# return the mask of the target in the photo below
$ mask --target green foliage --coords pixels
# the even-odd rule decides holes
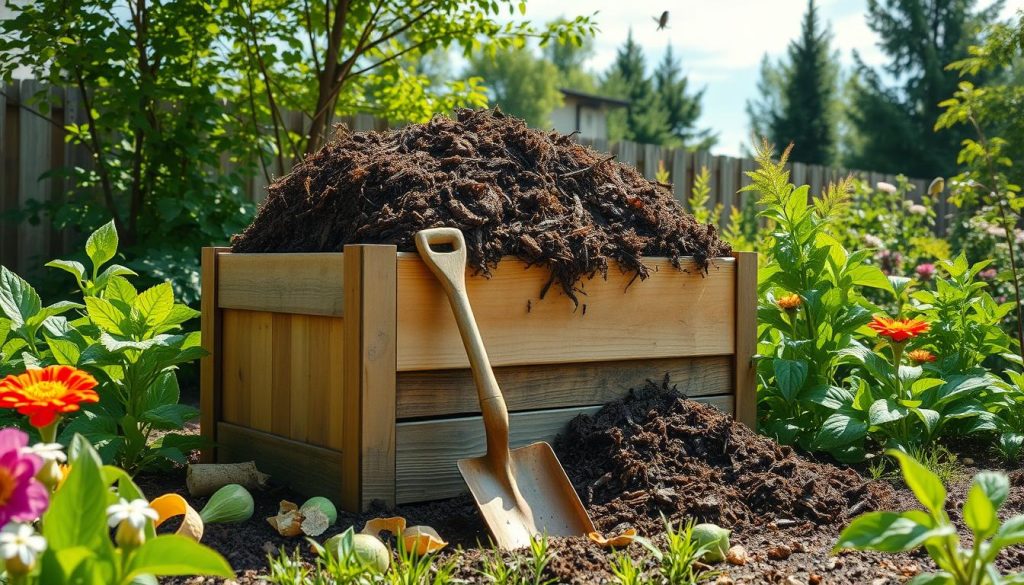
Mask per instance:
[[[667,128],[669,135],[668,145],[676,145],[698,150],[708,150],[717,142],[717,136],[709,129],[697,129],[697,122],[702,110],[701,104],[705,89],[701,89],[692,94],[688,93],[689,80],[682,73],[680,60],[674,55],[672,45],[668,45],[662,59],[654,70],[654,87],[657,97],[665,111]]]
[[[185,463],[186,454],[196,445],[196,438],[174,433],[199,414],[195,407],[179,404],[179,390],[175,373],[177,365],[192,362],[205,354],[200,345],[199,332],[183,332],[183,324],[197,317],[199,313],[175,301],[171,285],[166,282],[138,292],[127,278],[136,274],[119,264],[106,264],[118,254],[118,234],[111,221],[92,234],[84,247],[91,262],[91,270],[76,262],[56,260],[47,264],[72,274],[82,294],[82,303],[63,301],[44,307],[31,285],[6,268],[0,267],[0,310],[6,318],[0,320],[0,374],[20,373],[26,369],[57,364],[69,365],[88,371],[98,380],[100,401],[72,418],[62,434],[65,441],[78,432],[94,443],[106,461],[111,461],[133,473],[167,460]],[[155,431],[170,431],[155,441],[150,441]]]
[[[143,498],[142,492],[121,469],[102,466],[99,455],[84,437],[77,436],[72,440],[69,452],[70,470],[63,484],[52,495],[49,508],[42,519],[42,535],[47,539],[47,549],[40,559],[38,570],[30,576],[28,582],[49,585],[80,583],[106,583],[128,585],[136,580],[161,576],[206,575],[231,579],[234,574],[227,562],[215,551],[185,537],[176,535],[156,535],[152,523],[147,521],[141,546],[122,546],[112,542],[107,525],[106,507],[123,499],[130,501]]]
[[[483,556],[482,566],[479,572],[486,580],[497,585],[550,585],[558,581],[544,576],[553,555],[549,550],[549,543],[546,536],[542,536],[531,539],[529,555],[525,556],[518,551],[504,553],[496,549]]]
[[[758,86],[763,97],[758,102],[748,103],[747,108],[755,134],[765,136],[779,148],[794,144],[790,160],[811,164],[828,165],[834,160],[837,129],[837,103],[838,55],[830,49],[831,30],[821,26],[814,0],[809,0],[803,22],[801,36],[789,44],[786,62],[772,64],[766,57],[762,64],[761,80]]]
[[[541,128],[551,128],[551,112],[562,105],[562,95],[558,88],[561,80],[557,67],[546,60],[536,57],[528,46],[518,46],[497,50],[493,55],[481,52],[471,58],[465,75],[481,78],[488,89],[489,103],[517,117],[523,118],[531,126]]]
[[[688,208],[696,220],[700,223],[705,224],[709,223],[717,225],[719,222],[723,207],[719,202],[713,209],[708,207],[708,203],[710,199],[710,174],[707,167],[701,167],[700,171],[694,178],[694,184],[690,196],[687,201]]]
[[[902,552],[924,547],[940,570],[934,573],[920,575],[911,582],[920,584],[975,585],[996,585],[1000,583],[1021,582],[1024,572],[1002,577],[993,562],[1004,548],[1024,542],[1024,516],[1017,516],[1000,523],[997,513],[1009,494],[1009,481],[1004,473],[983,472],[975,476],[962,509],[964,522],[974,536],[971,548],[962,548],[958,533],[945,510],[946,490],[938,477],[906,453],[894,449],[886,452],[899,461],[905,482],[925,509],[905,511],[900,513],[881,511],[864,514],[854,519],[841,533],[835,549],[874,550],[884,552]]]
[[[195,278],[200,246],[224,242],[247,223],[253,207],[242,201],[242,187],[249,169],[245,163],[253,147],[232,116],[226,114],[222,101],[231,82],[218,44],[220,11],[196,0],[125,5],[115,0],[43,0],[10,5],[14,18],[0,21],[0,79],[9,79],[17,66],[27,67],[34,77],[80,99],[79,114],[64,121],[68,141],[89,151],[92,166],[69,164],[53,172],[52,177],[67,182],[61,197],[43,205],[38,198],[21,210],[22,216],[52,222],[57,229],[92,230],[113,216],[129,258],[161,258],[161,266],[190,301],[198,298]],[[24,106],[46,116],[62,97],[48,89],[33,96],[22,96]],[[240,163],[235,172],[221,172],[221,157]],[[22,177],[31,188],[39,177]]]
[[[850,116],[861,142],[860,147],[846,162],[847,166],[871,169],[880,172],[902,172],[919,177],[945,176],[951,172],[957,145],[965,135],[962,131],[935,134],[930,128],[941,112],[938,101],[954,92],[957,84],[956,74],[945,69],[946,65],[966,54],[968,46],[977,41],[984,25],[995,20],[1001,5],[997,2],[981,10],[976,9],[976,0],[949,2],[939,0],[869,0],[867,24],[881,39],[880,46],[888,58],[883,75],[864,65],[856,55],[857,76],[850,106]],[[883,78],[896,79],[899,87],[886,87]]]
[[[631,30],[625,44],[618,49],[615,61],[606,74],[601,88],[604,93],[629,100],[630,104],[625,111],[618,110],[608,113],[609,140],[625,139],[646,144],[662,144],[668,141],[668,113],[655,90],[653,82],[646,72],[645,58],[642,48],[634,40]]]
[[[940,264],[934,290],[913,290],[917,282],[905,277],[885,276],[879,267],[869,263],[873,250],[846,251],[836,236],[837,221],[846,216],[847,182],[831,188],[809,205],[807,188],[791,186],[782,161],[775,162],[766,147],[759,154],[760,169],[751,173],[753,189],[761,194],[762,215],[775,227],[764,248],[765,261],[759,279],[758,371],[762,429],[782,441],[807,449],[826,451],[841,461],[857,461],[879,444],[907,449],[927,446],[941,436],[995,431],[999,423],[996,401],[998,379],[979,366],[986,356],[1007,352],[1012,343],[998,325],[1011,307],[995,302],[976,278],[984,263],[969,265],[964,257]],[[880,309],[864,294],[871,289],[891,297],[896,316],[920,318],[931,324],[931,331],[902,344],[881,344],[865,326]],[[915,364],[905,358],[914,349],[938,353],[938,362]],[[800,304],[780,303],[780,299],[797,295]]]

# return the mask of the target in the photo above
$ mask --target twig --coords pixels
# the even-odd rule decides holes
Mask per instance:
[[[566,178],[574,176],[593,169],[599,166],[604,163],[614,159],[616,155],[612,154],[604,158],[591,165],[570,172],[560,176],[560,178]]]

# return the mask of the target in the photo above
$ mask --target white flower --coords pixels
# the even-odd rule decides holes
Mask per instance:
[[[63,446],[59,443],[37,443],[31,446],[23,448],[22,453],[35,455],[46,461],[52,461],[58,463],[64,463],[68,460],[66,454],[63,450]]]
[[[927,215],[928,211],[926,207],[920,204],[916,204],[909,206],[908,210],[911,214],[918,215],[922,215],[920,216]]]
[[[871,248],[875,248],[884,249],[885,245],[883,241],[878,237],[872,234],[864,234],[862,238],[864,243]]]
[[[889,194],[893,194],[897,192],[897,187],[891,183],[885,182],[878,182],[876,185],[876,189]]]
[[[34,565],[37,557],[45,551],[47,545],[44,537],[35,533],[31,524],[12,523],[6,525],[0,533],[0,552],[7,564],[9,571],[13,569],[20,574],[26,574]]]
[[[135,499],[130,502],[121,497],[119,503],[108,506],[106,511],[108,516],[108,522],[110,527],[116,527],[125,522],[133,528],[137,530],[141,530],[145,528],[147,519],[155,522],[159,517],[158,512],[149,505],[149,502],[144,499]]]

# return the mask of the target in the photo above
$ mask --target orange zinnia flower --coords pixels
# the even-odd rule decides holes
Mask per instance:
[[[894,319],[887,317],[883,317],[875,316],[868,326],[882,336],[887,338],[894,343],[901,343],[907,340],[915,337],[929,330],[929,324],[923,320],[917,319]]]
[[[910,360],[917,364],[935,362],[937,358],[933,353],[925,349],[915,349],[906,354]]]
[[[0,407],[17,409],[19,413],[28,416],[30,424],[41,429],[51,424],[59,415],[79,410],[79,404],[85,402],[97,403],[99,398],[94,389],[98,383],[90,374],[67,365],[58,365],[39,369],[31,369],[20,375],[11,375],[0,381]]]
[[[787,311],[794,310],[802,304],[802,298],[797,294],[789,294],[778,299],[776,303],[779,308]]]

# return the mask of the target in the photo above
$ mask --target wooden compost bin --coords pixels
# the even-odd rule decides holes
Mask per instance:
[[[202,434],[215,445],[204,452],[204,461],[256,461],[260,469],[304,494],[328,496],[349,510],[365,509],[374,499],[390,505],[450,497],[465,491],[455,460],[484,452],[483,426],[465,352],[444,292],[417,255],[385,245],[353,245],[342,253],[232,254],[225,248],[205,248],[202,261],[202,341],[209,355],[202,360]],[[667,373],[689,397],[711,404],[752,426],[757,415],[753,365],[756,319],[756,254],[739,252],[735,257],[714,259],[706,276],[689,260],[686,273],[674,269],[666,259],[647,258],[652,275],[641,283],[611,267],[607,280],[598,278],[580,283],[586,292],[578,309],[554,286],[544,300],[537,298],[550,273],[512,258],[502,261],[490,277],[468,277],[468,293],[509,410],[513,445],[553,439],[574,416],[593,412],[648,379],[660,379]]]

